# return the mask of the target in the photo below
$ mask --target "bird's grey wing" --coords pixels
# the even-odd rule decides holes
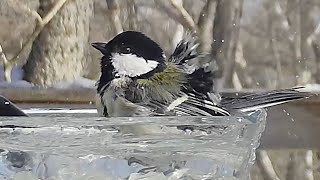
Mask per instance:
[[[230,115],[228,111],[227,111],[218,104],[211,100],[211,98],[207,95],[201,94],[194,91],[195,92],[189,92],[184,91],[184,93],[187,98],[187,100],[182,103],[175,108],[176,111],[180,113],[186,114],[194,116],[226,116]]]
[[[307,92],[303,92],[299,91],[300,87],[299,88],[295,88],[278,90],[268,91],[270,92],[255,93],[247,95],[242,96],[230,97],[222,97],[222,99],[220,103],[222,107],[224,107],[229,110],[238,110],[242,112],[246,112],[253,111],[258,109],[265,108],[277,105],[296,100],[301,99],[303,99],[312,96],[313,94]]]
[[[155,109],[155,110],[158,114],[167,115],[193,116],[203,116],[230,115],[226,110],[218,105],[213,103],[210,99],[210,98],[203,95],[203,96],[198,95],[193,93],[186,93],[182,92],[172,101],[167,103],[153,100],[148,103],[148,105],[151,109]]]

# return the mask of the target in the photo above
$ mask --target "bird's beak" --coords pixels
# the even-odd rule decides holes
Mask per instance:
[[[94,42],[96,43],[91,43],[91,44],[94,48],[98,50],[102,53],[105,54],[106,52],[106,43],[98,42]]]

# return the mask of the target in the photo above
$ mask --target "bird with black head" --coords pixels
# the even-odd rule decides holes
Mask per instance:
[[[286,102],[309,97],[310,93],[300,92],[298,88],[278,90],[237,97],[220,97],[213,89],[213,75],[212,68],[208,68],[210,65],[210,59],[197,53],[198,44],[194,35],[190,33],[186,33],[183,39],[179,42],[171,56],[168,59],[159,45],[144,34],[140,32],[132,31],[127,31],[119,34],[107,43],[99,42],[92,43],[92,46],[98,50],[103,54],[101,61],[101,76],[97,84],[97,105],[99,114],[108,117],[149,116],[169,115],[192,116],[200,116],[229,115],[235,112],[246,112],[275,105],[281,104]]]

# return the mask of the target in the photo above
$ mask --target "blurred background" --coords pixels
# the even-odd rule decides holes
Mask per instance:
[[[211,55],[217,68],[215,78],[220,89],[230,89],[242,92],[282,88],[312,84],[315,88],[320,82],[320,0],[157,0],[54,0],[0,0],[0,93],[17,103],[39,102],[80,103],[93,104],[94,85],[100,75],[100,55],[89,43],[97,41],[108,41],[122,31],[135,30],[143,32],[159,43],[168,56],[182,37],[183,31],[192,31],[197,33],[201,45],[197,51]],[[271,109],[272,114],[269,118],[265,136],[263,136],[261,150],[257,153],[258,161],[252,172],[252,179],[285,179],[289,180],[320,179],[319,168],[320,158],[318,138],[320,125],[318,100],[313,100],[312,103],[303,102]]]

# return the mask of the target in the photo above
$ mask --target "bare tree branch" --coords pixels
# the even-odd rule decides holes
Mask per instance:
[[[120,10],[118,0],[107,0],[108,9],[109,9],[111,13],[111,18],[110,16],[111,21],[113,24],[115,28],[116,32],[116,34],[118,34],[122,32],[123,32],[123,28],[121,24],[120,17]]]
[[[196,26],[194,21],[193,20],[193,19],[190,14],[186,11],[181,3],[177,2],[177,0],[169,0],[170,3],[177,11],[183,18],[184,19],[183,26],[188,28],[189,30],[194,31],[196,30]]]
[[[213,22],[215,13],[216,5],[216,0],[208,0],[201,12],[200,15],[197,26],[198,26],[198,33],[200,42],[201,42],[198,48],[199,51],[202,52],[209,52],[211,48],[212,38],[212,34],[211,32],[213,28]]]
[[[68,0],[58,0],[56,3],[51,9],[45,16],[45,17],[42,18],[42,23],[41,23],[43,27],[47,24],[49,23],[49,22],[57,13],[62,7],[66,2]]]
[[[262,173],[265,180],[280,180],[280,179],[276,173],[274,169],[270,159],[266,151],[264,150],[258,150],[260,151],[256,151],[257,160],[257,164],[259,167]]]
[[[279,48],[277,45],[276,38],[276,34],[274,25],[273,21],[274,17],[271,15],[275,12],[271,11],[271,13],[268,17],[269,24],[268,22],[269,28],[269,41],[271,48],[272,53],[274,56],[276,66],[277,74],[277,82],[276,84],[277,88],[281,88],[282,80],[282,71],[281,62],[281,58],[279,50]]]
[[[184,18],[178,17],[179,16],[175,13],[177,12],[172,11],[172,9],[170,7],[166,6],[166,5],[163,1],[159,0],[155,1],[155,2],[157,6],[157,9],[156,10],[162,11],[172,19],[177,22],[181,24],[183,24],[183,20],[182,19]],[[140,7],[143,6],[149,7],[149,5],[144,5],[140,3],[139,5]]]
[[[237,49],[237,45],[239,40],[240,25],[240,21],[242,14],[243,0],[234,1],[232,0],[218,0],[216,8],[216,15],[214,20],[213,31],[213,40],[211,52],[213,58],[217,60],[217,64],[219,68],[219,70],[215,72],[214,77],[217,78],[218,84],[218,90],[221,87],[232,87],[232,82],[233,74],[235,67],[235,54]]]
[[[11,82],[11,72],[12,66],[9,62],[8,64],[8,61],[4,52],[3,51],[1,44],[0,45],[0,59],[3,63],[4,75],[4,80],[8,82]]]
[[[180,24],[178,24],[176,30],[176,31],[173,37],[172,41],[172,45],[173,49],[177,46],[178,43],[182,40],[184,32],[184,27]]]
[[[294,55],[295,55],[294,59],[295,61],[292,61],[291,65],[292,71],[293,69],[293,74],[297,75],[298,73],[298,68],[296,65],[296,60],[297,61],[301,62],[302,54],[301,29],[301,25],[300,27],[301,21],[301,6],[297,6],[297,11],[299,12],[294,13],[294,19],[293,17],[294,22],[292,22],[289,15],[290,15],[288,9],[291,9],[291,7],[295,7],[301,1],[297,0],[293,0],[287,1],[287,11],[285,12],[282,8],[280,4],[279,0],[277,0],[274,5],[275,11],[275,12],[278,16],[282,22],[283,28],[286,32],[288,35],[289,44]],[[297,84],[298,80],[296,78],[295,80],[295,84]]]
[[[16,0],[8,0],[8,3],[12,8],[18,10],[16,11],[20,11],[22,10],[23,12],[32,16],[39,22],[43,21],[42,20],[41,16],[36,12],[37,11],[32,10],[24,4],[20,2],[19,2]]]
[[[306,161],[306,165],[305,176],[307,180],[314,180],[313,171],[313,154],[312,150],[307,150],[305,160]]]
[[[288,164],[288,168],[287,172],[286,179],[291,180],[299,180],[303,179],[308,180],[313,180],[313,164],[312,157],[313,159],[313,154],[311,150],[303,150],[299,151],[294,151],[290,153],[289,163]]]
[[[307,41],[308,44],[311,45],[313,40],[315,40],[316,37],[318,37],[316,36],[320,34],[320,20],[318,24],[312,33],[308,36]]]
[[[49,23],[50,21],[57,13],[60,10],[67,0],[58,0],[48,13],[42,18],[37,12],[32,10],[23,4],[19,3],[15,0],[9,0],[10,4],[14,6],[15,8],[19,8],[24,12],[33,16],[37,20],[37,24],[35,29],[32,34],[16,55],[4,64],[4,68],[5,74],[10,75],[11,74],[12,66],[17,63],[18,59],[28,46],[32,44],[36,38],[40,33],[45,26],[45,25]],[[5,80],[9,82],[11,81],[11,78],[5,77],[6,78]],[[11,72],[6,72],[9,71]]]
[[[240,90],[243,89],[243,85],[242,84],[241,79],[245,79],[244,75],[242,70],[246,69],[247,63],[243,53],[243,46],[241,42],[238,42],[235,54],[235,61],[237,64],[239,68],[239,71],[234,71],[232,80],[233,86],[236,90]]]
[[[286,17],[287,14],[282,8],[280,4],[279,0],[276,0],[274,4],[274,9],[277,16],[278,14],[278,16],[282,22],[282,24],[281,22],[283,28],[287,31],[288,35],[290,41],[293,41],[294,39],[294,33],[291,32],[290,27],[290,21],[288,17],[287,15]]]
[[[311,46],[313,50],[316,60],[316,64],[317,68],[316,69],[317,71],[315,75],[316,82],[319,83],[320,81],[320,44],[318,44],[315,40],[311,40]]]

